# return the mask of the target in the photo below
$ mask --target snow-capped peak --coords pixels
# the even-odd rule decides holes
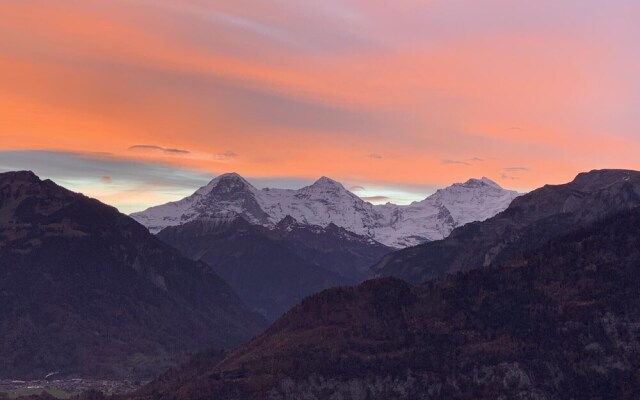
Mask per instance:
[[[323,176],[316,181],[314,183],[299,190],[300,194],[306,193],[309,194],[321,194],[321,193],[337,195],[346,195],[350,196],[352,194],[346,190],[342,184],[328,177]]]
[[[179,225],[195,219],[211,218],[235,213],[251,223],[274,228],[279,224],[317,225],[323,227],[333,224],[359,235],[363,235],[389,246],[404,247],[444,238],[456,227],[474,221],[486,219],[505,209],[518,194],[504,189],[488,178],[474,179],[439,190],[424,200],[407,206],[400,206],[389,203],[384,205],[372,205],[345,189],[341,183],[323,176],[311,185],[296,190],[276,189],[257,189],[238,174],[233,173],[218,176],[191,196],[179,201],[151,208],[131,216],[155,233],[167,226]]]
[[[219,190],[228,191],[239,190],[243,189],[256,190],[250,183],[237,173],[226,173],[218,176],[212,180],[205,186],[199,189],[195,194],[204,195],[210,194],[214,190],[221,191]]]
[[[317,181],[313,183],[310,187],[321,188],[335,188],[344,189],[344,186],[340,183],[328,177],[324,176],[321,176]]]
[[[492,180],[486,177],[482,177],[481,179],[472,178],[462,184],[457,184],[459,185],[468,187],[472,187],[487,186],[492,187],[498,189],[502,189],[502,187]]]

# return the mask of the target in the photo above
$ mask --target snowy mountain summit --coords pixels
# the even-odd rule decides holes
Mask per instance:
[[[219,176],[190,196],[179,201],[153,207],[130,216],[156,233],[168,226],[180,225],[194,220],[240,216],[253,224],[274,228],[284,218],[291,217],[300,223],[325,227],[331,223],[357,234],[366,236],[388,246],[399,248],[416,245],[424,242],[442,239],[450,234],[456,227],[475,221],[481,221],[491,217],[504,210],[519,195],[516,191],[505,190],[488,178],[474,179],[439,190],[424,200],[406,206],[390,204],[376,205],[366,202],[347,190],[338,182],[326,177],[321,178],[311,185],[298,190],[280,189],[257,189],[238,174],[232,173]]]

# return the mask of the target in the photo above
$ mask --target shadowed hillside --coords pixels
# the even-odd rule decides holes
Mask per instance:
[[[357,287],[331,289],[306,299],[257,338],[220,361],[211,356],[209,364],[189,364],[178,372],[170,373],[132,396],[137,399],[301,399],[475,399],[520,398],[524,399],[597,398],[635,399],[640,391],[640,342],[640,210],[620,213],[545,244],[538,250],[517,254],[500,265],[457,274],[418,287],[390,278],[369,281]]]
[[[87,376],[132,377],[157,374],[184,357],[186,353],[210,347],[229,348],[248,340],[264,326],[264,319],[250,311],[226,284],[203,264],[188,260],[153,236],[141,225],[116,210],[97,201],[69,191],[48,180],[42,181],[31,172],[0,173],[0,376],[8,378],[41,378],[49,372]]]
[[[307,296],[331,287],[359,283],[366,277],[369,266],[388,253],[391,249],[368,238],[354,234],[334,225],[325,228],[297,223],[292,217],[285,218],[272,229],[250,224],[241,217],[198,220],[178,226],[166,228],[157,234],[160,239],[180,250],[187,257],[205,262],[234,289],[246,303],[272,321],[276,319]]]

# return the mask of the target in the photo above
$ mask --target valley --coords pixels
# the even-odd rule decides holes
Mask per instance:
[[[146,382],[121,380],[116,381],[75,378],[57,379],[48,379],[24,381],[18,380],[0,380],[0,399],[6,398],[11,399],[27,396],[37,396],[45,392],[57,399],[67,399],[72,398],[82,393],[95,391],[108,395],[121,395],[137,389]]]
[[[195,216],[181,224],[168,226],[154,236],[133,220],[96,201],[68,191],[29,172],[0,173],[0,228],[4,297],[12,301],[3,303],[4,371],[6,392],[36,396],[41,388],[64,398],[80,392],[122,400],[202,400],[213,397],[222,400],[325,398],[328,393],[350,399],[450,399],[483,398],[557,398],[563,392],[578,398],[614,393],[616,398],[628,399],[640,386],[633,373],[640,364],[638,337],[640,295],[637,268],[640,263],[640,172],[624,170],[598,170],[580,174],[568,184],[543,187],[516,198],[506,209],[492,217],[457,227],[445,238],[398,250],[334,224],[316,225],[287,216],[274,225],[251,222],[245,214],[228,208]],[[209,202],[221,201],[221,192],[235,200],[235,177],[231,186],[220,186],[225,180],[213,180],[218,191]],[[60,379],[32,381],[50,370],[63,371]]]

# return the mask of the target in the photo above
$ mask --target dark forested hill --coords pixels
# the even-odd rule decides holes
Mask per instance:
[[[205,356],[177,371],[171,372],[130,397],[139,399],[350,399],[637,399],[640,393],[640,235],[640,209],[618,213],[550,241],[536,250],[513,254],[511,258],[493,266],[455,274],[416,287],[393,278],[368,281],[356,287],[331,289],[306,299],[271,326],[264,334],[220,360],[219,354]]]
[[[0,173],[0,378],[39,378],[50,372],[88,376],[131,377],[148,376],[162,371],[186,353],[210,347],[227,348],[237,345],[250,338],[264,326],[264,320],[249,310],[228,285],[204,265],[187,259],[152,235],[141,225],[116,210],[97,201],[69,191],[48,180],[43,181],[30,172]]]

